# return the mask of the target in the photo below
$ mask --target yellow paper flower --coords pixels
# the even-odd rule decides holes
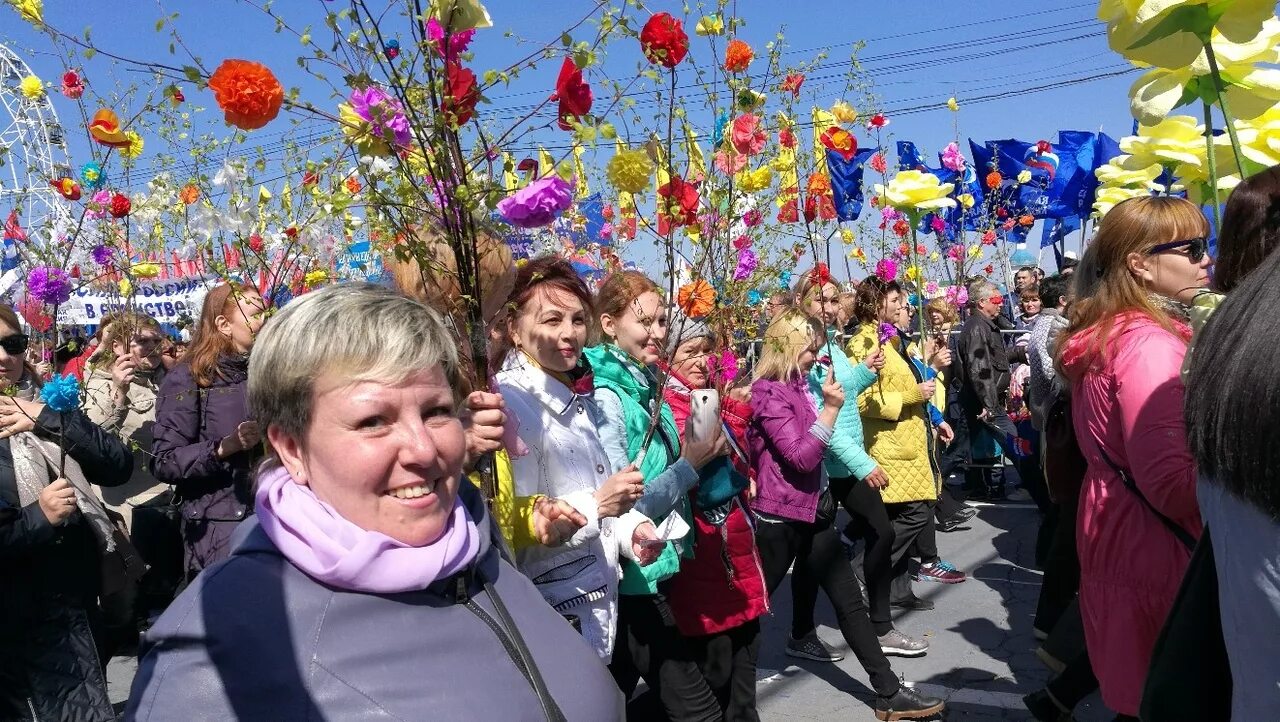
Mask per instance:
[[[374,132],[371,124],[356,113],[352,106],[343,102],[339,107],[339,117],[341,132],[354,144],[358,154],[379,157],[385,157],[391,155],[393,151],[392,147],[385,139]]]
[[[920,268],[916,265],[912,264],[905,269],[904,276],[909,281],[916,281],[920,276]]]
[[[488,12],[484,5],[476,0],[432,0],[428,13],[438,21],[443,26],[452,33],[456,33],[476,28],[487,28],[492,26],[492,21]]]
[[[930,253],[929,258],[930,262],[936,262],[940,260],[940,255],[938,251],[934,251]]]
[[[648,186],[650,177],[654,171],[654,164],[644,149],[635,150],[619,150],[609,161],[606,168],[606,174],[610,183],[616,190],[626,193],[642,193]]]
[[[1207,153],[1204,137],[1204,128],[1191,116],[1178,115],[1169,117],[1154,125],[1140,125],[1138,135],[1124,138],[1120,141],[1121,151],[1130,155],[1124,167],[1128,169],[1141,169],[1157,163],[1166,166],[1183,165],[1204,167]]]
[[[128,145],[122,147],[120,151],[123,157],[130,160],[140,157],[143,152],[144,144],[143,138],[136,132],[132,130],[125,131],[125,136],[129,141]]]
[[[158,276],[160,272],[159,264],[148,262],[134,264],[131,269],[133,276],[140,278],[154,278]]]
[[[304,284],[308,287],[313,287],[328,280],[328,274],[326,270],[316,269],[306,273],[304,277]]]
[[[45,90],[43,82],[36,75],[28,75],[21,80],[19,85],[21,93],[27,98],[31,100],[39,100],[45,96]]]
[[[1127,199],[1151,195],[1149,191],[1144,188],[1105,186],[1098,189],[1095,202],[1093,206],[1094,215],[1099,218],[1103,217],[1117,204]]]
[[[753,193],[765,190],[773,183],[773,170],[767,165],[754,170],[744,170],[735,176],[736,183],[740,190],[746,193]]]
[[[1107,22],[1108,42],[1111,48],[1132,61],[1163,68],[1181,68],[1190,65],[1203,50],[1204,35],[1220,34],[1235,43],[1250,43],[1262,33],[1264,24],[1274,14],[1275,4],[1265,0],[1102,0],[1099,5],[1098,18]]]
[[[1095,169],[1095,175],[1102,186],[1134,186],[1154,189],[1155,179],[1161,175],[1163,169],[1161,165],[1157,163],[1144,167],[1128,167],[1130,156],[1120,156],[1113,159],[1106,164]]]
[[[10,0],[10,2],[24,20],[30,23],[38,28],[43,22],[42,14],[43,8],[42,0]]]
[[[709,15],[701,18],[695,27],[695,33],[700,36],[716,36],[723,35],[724,31],[724,24],[722,18],[718,15]]]
[[[1280,101],[1280,70],[1259,65],[1273,65],[1280,61],[1280,20],[1271,17],[1264,23],[1262,32],[1247,42],[1233,42],[1220,32],[1214,31],[1212,44],[1224,85],[1224,95],[1235,119],[1253,119]],[[1154,125],[1176,108],[1200,98],[1215,102],[1216,96],[1212,83],[1211,71],[1206,52],[1202,49],[1189,65],[1173,68],[1155,67],[1139,76],[1130,89],[1131,113],[1141,123]]]
[[[1023,169],[1016,177],[1016,179],[1019,184],[1025,184],[1031,180],[1032,176],[1031,171]]]
[[[981,246],[977,245],[972,245],[967,250],[967,254],[970,259],[975,259],[982,255],[982,251]]]
[[[886,186],[879,184],[874,185],[875,193],[883,199],[885,203],[899,210],[934,210],[956,206],[956,201],[948,197],[955,187],[952,183],[940,183],[935,175],[915,170],[906,170],[898,173]]]
[[[121,296],[130,296],[132,293],[132,283],[126,278],[119,279],[118,286],[119,292]]]
[[[855,109],[850,104],[843,100],[835,102],[830,111],[839,123],[852,124],[857,121],[858,115]]]
[[[973,195],[968,193],[960,194],[957,199],[964,209],[971,209],[975,204],[975,199]]]
[[[948,109],[953,112],[957,112],[959,109],[959,105],[957,99],[954,97],[952,97],[947,100],[946,104]]]
[[[855,239],[855,236],[852,230],[847,228],[840,228],[840,234],[841,238],[844,243],[849,244],[853,243]]]
[[[1241,152],[1245,158],[1266,167],[1280,165],[1280,106],[1276,106],[1251,121],[1240,121],[1235,124],[1242,147]],[[1219,150],[1220,163],[1222,157]]]

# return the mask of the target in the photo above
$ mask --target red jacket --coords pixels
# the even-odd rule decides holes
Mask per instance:
[[[769,607],[763,571],[755,543],[753,526],[746,511],[747,501],[745,493],[736,498],[723,525],[717,526],[706,520],[696,504],[696,487],[689,495],[694,514],[694,556],[683,560],[680,570],[671,580],[667,595],[680,632],[687,636],[710,635],[733,629],[766,613]],[[682,380],[672,374],[664,391],[664,398],[671,407],[678,427],[682,434],[690,409],[690,390]],[[721,399],[722,418],[730,427],[739,446],[745,449],[745,429],[751,413],[750,405],[726,397]],[[745,464],[734,461],[740,472],[749,475]]]

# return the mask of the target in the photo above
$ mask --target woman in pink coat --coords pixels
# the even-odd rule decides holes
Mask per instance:
[[[1144,197],[1119,203],[1104,218],[1075,275],[1076,301],[1058,358],[1059,367],[1071,384],[1073,423],[1082,454],[1088,463],[1079,502],[1077,543],[1081,567],[1080,598],[1088,649],[1105,703],[1123,719],[1136,718],[1152,649],[1175,597],[1191,553],[1179,537],[1198,538],[1202,525],[1196,500],[1196,470],[1187,444],[1182,413],[1184,390],[1179,373],[1189,337],[1185,306],[1208,281],[1205,238],[1210,230],[1199,208],[1182,198]]]

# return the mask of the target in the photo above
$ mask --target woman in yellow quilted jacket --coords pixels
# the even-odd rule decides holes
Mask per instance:
[[[859,324],[847,347],[851,362],[860,363],[878,348],[884,348],[885,363],[876,382],[858,397],[857,404],[862,417],[868,453],[888,475],[889,483],[881,491],[895,534],[891,557],[895,578],[905,579],[908,550],[929,521],[938,492],[939,481],[933,457],[933,434],[926,406],[934,394],[936,383],[922,378],[907,356],[893,327],[906,297],[898,283],[870,276],[857,287],[857,313]],[[895,606],[921,610],[932,608],[932,603],[914,596],[906,583],[894,587],[906,586],[891,603]]]

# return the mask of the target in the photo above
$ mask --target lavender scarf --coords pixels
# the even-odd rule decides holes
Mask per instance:
[[[451,516],[441,537],[425,547],[410,547],[379,532],[364,530],[343,517],[331,506],[317,497],[309,487],[296,483],[285,468],[278,466],[258,476],[255,513],[263,530],[285,557],[308,575],[326,584],[345,590],[372,593],[393,593],[422,590],[433,582],[464,570],[478,555],[480,543],[477,527],[460,499],[456,499]]]

